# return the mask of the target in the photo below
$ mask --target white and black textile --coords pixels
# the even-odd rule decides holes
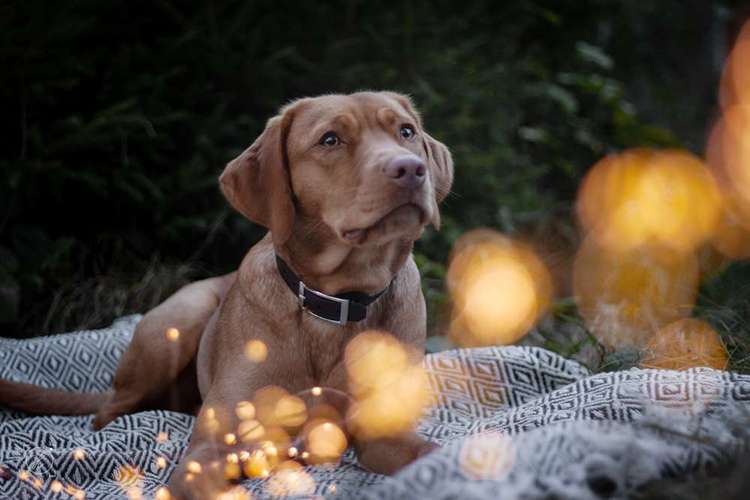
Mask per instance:
[[[328,498],[417,499],[426,498],[465,499],[479,498],[538,499],[626,498],[649,480],[693,474],[727,461],[748,449],[747,435],[738,434],[732,424],[750,414],[750,377],[711,369],[694,369],[684,372],[640,370],[593,374],[577,363],[540,348],[508,347],[445,351],[427,356],[425,364],[436,401],[420,423],[419,433],[443,447],[389,478],[369,473],[358,466],[350,450],[338,467],[307,467],[315,482],[315,495]],[[141,473],[138,483],[147,498],[163,485],[185,448],[194,418],[174,412],[153,411],[124,416],[97,433],[90,430],[91,417],[43,417],[26,415],[0,408],[0,499],[71,498],[67,491],[55,492],[52,486],[84,491],[87,499],[125,498],[123,465]],[[117,320],[110,328],[23,340],[0,339],[0,378],[77,391],[104,391],[109,387],[115,367],[140,317],[132,316]],[[269,496],[266,480],[253,480],[242,483],[258,498]],[[167,466],[160,468],[157,458],[165,457]]]

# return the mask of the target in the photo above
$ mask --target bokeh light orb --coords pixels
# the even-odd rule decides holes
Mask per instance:
[[[740,203],[732,193],[726,193],[724,200],[721,217],[711,241],[712,246],[727,258],[736,260],[750,258],[750,228],[747,224],[748,220],[743,213]]]
[[[453,302],[453,314],[450,333],[452,340],[462,346],[510,344],[519,340],[528,332],[548,308],[552,294],[551,276],[541,259],[527,246],[488,229],[478,229],[465,234],[454,245],[447,277],[447,283]]]
[[[574,292],[579,311],[589,330],[602,344],[611,349],[621,349],[627,347],[643,347],[657,330],[667,324],[690,315],[697,295],[699,280],[699,266],[695,255],[660,246],[645,246],[625,251],[613,251],[603,246],[594,238],[588,237],[580,247],[574,263],[573,276]]]
[[[750,102],[743,105],[735,105],[725,109],[721,118],[713,128],[708,141],[706,155],[709,164],[720,181],[722,189],[728,197],[732,198],[735,212],[740,215],[745,226],[750,228]]]
[[[576,208],[579,219],[585,232],[598,239],[601,245],[611,250],[628,250],[643,245],[662,245],[682,251],[692,251],[711,237],[718,223],[721,211],[721,194],[712,173],[699,158],[685,151],[638,148],[605,157],[586,174],[579,190]]]
[[[272,427],[293,428],[297,428],[303,425],[307,418],[307,409],[303,400],[297,396],[291,395],[283,388],[276,386],[266,386],[257,391],[253,402],[256,413],[256,417],[267,429]]]
[[[235,486],[225,491],[221,492],[216,495],[215,500],[251,500],[252,498],[251,494],[241,486]]]
[[[737,104],[750,104],[750,20],[744,24],[744,25],[725,63],[720,83],[720,104],[725,108]]]
[[[469,437],[463,442],[458,458],[460,469],[467,477],[476,480],[500,480],[505,478],[515,465],[516,457],[515,445],[509,436],[494,432],[487,432]]]
[[[672,323],[659,330],[648,343],[644,351],[640,364],[641,368],[652,368],[676,370],[684,370],[695,367],[708,367],[722,370],[726,369],[728,358],[727,351],[719,335],[709,324],[702,320],[694,318],[685,318]]]
[[[304,470],[303,466],[292,460],[281,463],[266,484],[266,492],[271,496],[277,497],[280,496],[302,496],[307,497],[311,496],[315,488],[315,483],[313,478]]]
[[[429,401],[427,376],[417,357],[387,332],[367,331],[358,335],[350,341],[345,350],[345,363],[351,392],[357,403],[350,406],[346,417],[349,430],[359,438],[368,439],[391,437],[413,429]]]
[[[316,419],[307,424],[304,432],[306,445],[306,449],[311,454],[307,462],[312,464],[329,463],[333,463],[337,462],[348,446],[348,442],[345,433],[335,422],[324,419]]]
[[[254,339],[247,342],[245,348],[245,356],[251,361],[258,363],[264,362],[268,355],[268,349],[265,343],[256,339]]]
[[[409,364],[409,356],[403,345],[394,337],[386,332],[371,330],[358,335],[348,343],[345,349],[345,364],[349,380],[350,388],[355,395],[380,387],[386,387],[396,382]]]

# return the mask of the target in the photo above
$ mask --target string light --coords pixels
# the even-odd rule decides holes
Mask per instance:
[[[155,493],[155,500],[171,500],[172,498],[171,494],[167,488],[163,486],[157,489]]]
[[[167,339],[171,342],[175,342],[179,339],[180,335],[180,331],[176,328],[172,327],[172,328],[167,329],[165,333]]]
[[[251,340],[246,343],[245,348],[245,354],[248,359],[253,362],[258,363],[262,362],[266,360],[268,354],[268,350],[266,344],[259,340]]]
[[[202,468],[201,464],[196,461],[188,461],[186,469],[187,467],[188,472],[195,475],[200,474],[201,474],[202,470]]]
[[[250,402],[246,401],[239,401],[236,406],[235,412],[238,418],[242,420],[249,420],[255,418],[255,409],[254,405]]]

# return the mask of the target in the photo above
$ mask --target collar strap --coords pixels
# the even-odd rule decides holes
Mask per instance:
[[[285,261],[277,255],[276,260],[278,271],[290,290],[296,295],[301,308],[316,317],[342,326],[349,322],[357,322],[366,318],[367,307],[381,296],[389,287],[374,295],[370,295],[360,292],[350,292],[332,296],[313,289],[305,285],[303,281],[295,274]]]

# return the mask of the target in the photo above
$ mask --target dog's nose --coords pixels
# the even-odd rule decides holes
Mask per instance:
[[[423,161],[418,157],[414,155],[404,155],[393,158],[383,169],[384,173],[400,186],[409,189],[415,189],[419,187],[424,183],[426,175],[426,169]]]

